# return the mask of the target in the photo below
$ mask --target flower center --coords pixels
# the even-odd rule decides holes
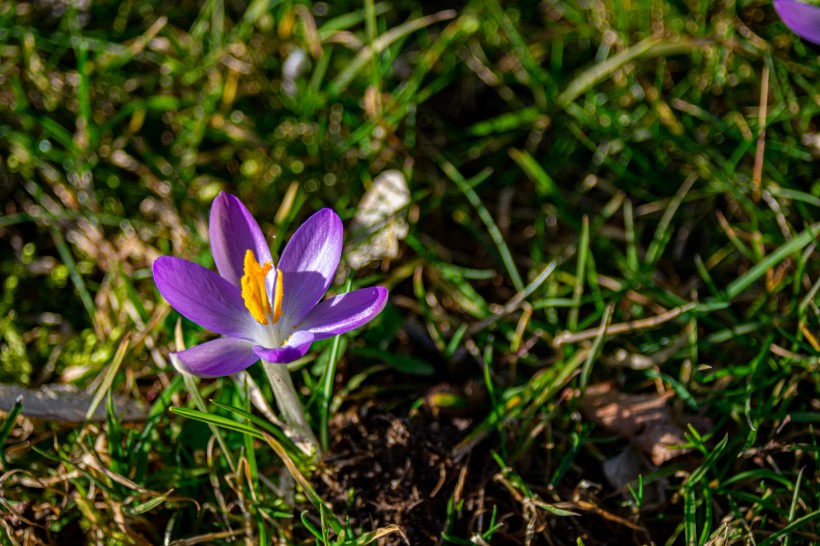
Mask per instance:
[[[277,323],[282,314],[283,284],[283,276],[281,270],[276,270],[272,303],[268,298],[265,281],[267,275],[273,267],[272,262],[268,261],[261,265],[257,262],[253,250],[246,250],[244,262],[244,274],[241,280],[241,294],[246,307],[254,319],[261,324],[269,324],[269,317],[272,323]]]

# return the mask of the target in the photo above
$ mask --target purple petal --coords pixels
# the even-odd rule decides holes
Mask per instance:
[[[378,286],[361,289],[336,296],[321,303],[312,310],[297,328],[312,332],[315,340],[323,339],[347,332],[368,322],[382,311],[387,301],[388,291],[383,287]]]
[[[244,273],[244,259],[247,249],[254,250],[256,260],[261,264],[272,260],[269,247],[261,230],[248,210],[236,196],[221,192],[215,199],[212,205],[209,224],[209,233],[212,253],[218,270],[221,276],[237,287],[241,286],[240,280]]]
[[[319,302],[326,292],[333,278],[341,256],[343,237],[343,227],[340,219],[331,209],[322,209],[306,220],[293,235],[283,251],[279,265],[283,273],[283,314],[291,324],[296,324]]]
[[[182,315],[206,329],[223,335],[241,338],[253,338],[259,327],[244,305],[240,290],[216,273],[197,264],[179,258],[164,256],[157,259],[153,265],[153,276],[158,289],[168,302]]]
[[[267,348],[259,346],[254,346],[253,350],[258,357],[270,362],[284,364],[294,361],[304,356],[309,349],[314,339],[313,333],[303,331],[296,331],[290,336],[282,346],[275,348]]]
[[[225,376],[244,370],[260,358],[253,351],[253,342],[232,338],[222,337],[174,354],[179,360],[179,368],[183,371],[196,376],[208,378]]]
[[[787,26],[798,35],[803,38],[816,44],[820,44],[820,7],[815,6],[792,0],[774,0],[774,7],[780,17]]]

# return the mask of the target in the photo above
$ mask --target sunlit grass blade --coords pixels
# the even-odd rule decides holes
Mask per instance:
[[[671,237],[670,229],[670,225],[674,216],[687,194],[694,184],[697,179],[697,175],[690,175],[684,182],[673,197],[669,202],[657,227],[652,241],[648,247],[645,260],[649,264],[654,266],[660,257],[666,244]]]
[[[244,434],[250,435],[257,439],[264,439],[262,432],[254,427],[240,423],[231,419],[211,413],[201,411],[191,408],[177,407],[173,407],[169,409],[173,413],[189,419],[193,419],[207,424]]]
[[[728,299],[733,299],[742,293],[751,285],[759,279],[775,266],[790,255],[798,252],[811,243],[817,241],[817,236],[820,231],[820,224],[815,224],[799,234],[791,240],[785,243],[756,264],[745,273],[733,281],[726,287],[725,292]]]
[[[131,340],[131,336],[126,334],[120,343],[112,361],[107,367],[99,387],[95,393],[87,410],[85,416],[87,420],[92,418],[103,398],[109,393],[114,380],[119,371],[130,345]]]
[[[373,44],[362,49],[355,59],[346,66],[337,77],[333,79],[329,87],[329,93],[336,95],[342,93],[350,84],[360,70],[372,59],[372,55],[377,54],[396,41],[427,26],[456,17],[456,12],[452,10],[445,10],[434,14],[411,20],[395,27],[378,37]]]

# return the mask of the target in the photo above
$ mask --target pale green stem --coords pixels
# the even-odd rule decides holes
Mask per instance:
[[[277,405],[284,416],[286,424],[297,437],[295,439],[302,449],[309,454],[319,454],[319,444],[308,423],[302,405],[291,378],[287,365],[272,363],[262,360],[262,364],[271,386]]]

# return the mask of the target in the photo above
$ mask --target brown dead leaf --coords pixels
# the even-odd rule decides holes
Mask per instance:
[[[674,393],[658,394],[623,394],[609,382],[603,382],[588,387],[581,405],[581,410],[585,417],[601,425],[610,431],[630,440],[633,446],[649,455],[654,465],[659,465],[689,450],[679,447],[687,442],[683,429],[674,418],[667,406],[667,402]],[[696,421],[696,418],[687,419],[685,415],[683,420]]]
[[[403,173],[397,170],[388,170],[378,175],[360,202],[350,230],[354,237],[346,252],[346,259],[349,266],[356,270],[374,261],[395,259],[399,252],[399,241],[405,238],[408,232],[407,209],[411,201],[410,191]]]
[[[42,386],[37,389],[31,389],[16,385],[6,384],[0,384],[0,415],[9,411],[19,398],[22,402],[22,415],[35,418],[62,422],[81,423],[86,421],[86,413],[93,399],[93,394],[76,388],[70,385],[56,384]],[[129,422],[143,420],[147,417],[148,409],[141,404],[131,399],[115,395],[114,400],[120,420]],[[95,421],[104,421],[106,417],[105,404],[99,404],[94,413],[88,420]]]

